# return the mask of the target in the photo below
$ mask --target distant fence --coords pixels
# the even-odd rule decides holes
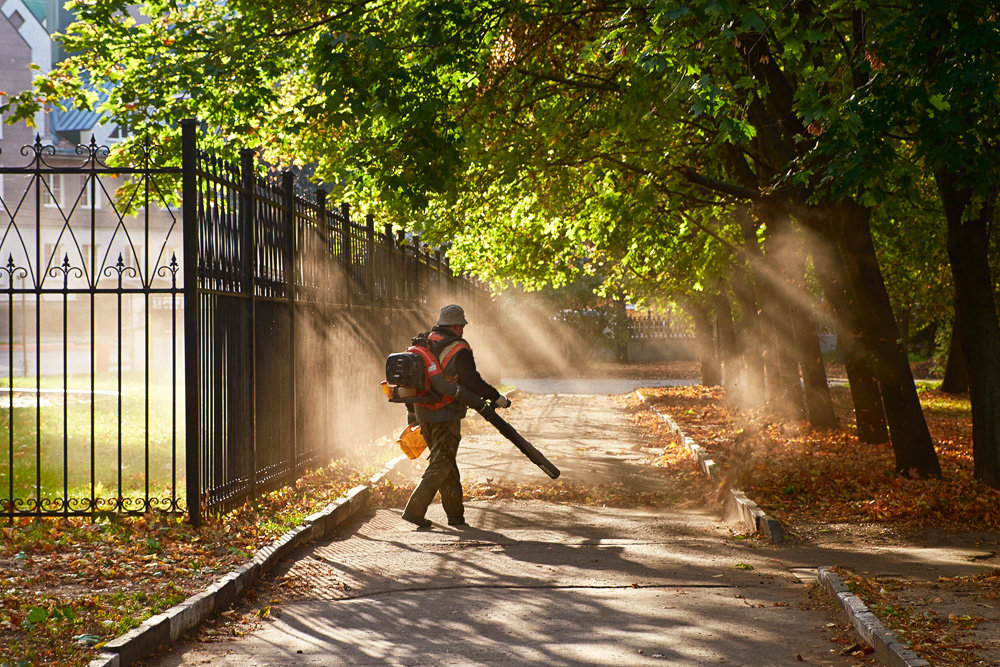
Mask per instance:
[[[628,350],[628,359],[633,362],[687,361],[697,359],[697,353],[694,338],[688,325],[674,317],[667,317],[649,313],[645,314],[630,314],[627,321],[629,335]]]
[[[385,354],[426,324],[429,312],[446,300],[460,302],[486,322],[493,305],[476,282],[454,277],[440,256],[367,217],[355,221],[347,205],[328,206],[323,192],[297,193],[291,174],[264,174],[248,151],[232,162],[197,149],[197,123],[184,121],[182,168],[155,167],[149,154],[142,166],[126,168],[106,166],[107,149],[92,144],[68,154],[37,143],[20,151],[30,164],[0,167],[3,234],[0,245],[0,321],[0,393],[5,441],[0,458],[0,516],[74,516],[105,512],[188,511],[194,523],[206,512],[222,511],[269,489],[293,482],[307,467],[319,465],[351,447],[346,441],[384,435],[388,406],[375,396]],[[172,207],[180,183],[180,213]]]
[[[627,323],[630,339],[664,339],[689,338],[693,336],[689,326],[675,318],[670,318],[649,313],[628,316]]]

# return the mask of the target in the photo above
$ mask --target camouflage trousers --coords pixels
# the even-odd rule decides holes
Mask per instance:
[[[464,514],[461,480],[456,461],[457,452],[461,438],[461,419],[452,421],[421,423],[420,430],[428,445],[429,453],[429,461],[420,481],[407,502],[404,513],[409,516],[423,518],[436,493],[440,492],[443,509],[449,519],[463,518]]]

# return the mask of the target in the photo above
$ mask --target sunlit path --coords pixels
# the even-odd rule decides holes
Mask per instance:
[[[186,647],[155,664],[290,665],[383,664],[710,665],[849,665],[851,661],[833,652],[826,633],[827,613],[804,606],[806,586],[778,562],[735,541],[713,507],[682,510],[674,508],[615,508],[536,501],[477,500],[467,504],[468,529],[444,527],[440,506],[433,504],[427,516],[436,522],[431,530],[415,530],[400,520],[398,509],[382,509],[366,521],[348,526],[334,539],[312,545],[279,571],[302,585],[301,594],[278,609],[247,637]],[[509,419],[564,471],[564,482],[638,481],[635,451],[643,444],[620,399],[609,396],[521,395]],[[510,445],[477,424],[471,424],[459,460],[466,480],[552,482]]]

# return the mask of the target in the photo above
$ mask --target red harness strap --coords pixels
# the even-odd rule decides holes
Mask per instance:
[[[430,389],[430,378],[435,375],[442,374],[456,354],[463,349],[471,349],[468,343],[463,340],[458,340],[445,347],[443,357],[439,360],[429,349],[419,346],[411,346],[406,350],[420,355],[424,360],[428,383],[427,389]],[[450,404],[456,399],[452,396],[444,395],[440,401],[430,404],[421,404],[429,410],[438,410]],[[428,338],[435,342],[444,338],[437,334],[432,334]],[[450,376],[446,375],[446,379],[451,382],[457,381],[457,375]]]

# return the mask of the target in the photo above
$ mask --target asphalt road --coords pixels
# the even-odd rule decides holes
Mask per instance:
[[[190,643],[150,664],[167,665],[467,665],[490,664],[600,665],[856,665],[858,660],[837,654],[826,626],[834,616],[806,604],[806,585],[772,552],[734,538],[714,507],[618,509],[546,502],[483,500],[467,505],[468,529],[444,527],[441,506],[433,504],[427,516],[436,522],[432,530],[416,530],[399,518],[399,510],[383,510],[346,528],[333,539],[306,547],[277,571],[306,584],[298,598],[282,604],[251,634],[225,641]],[[597,395],[522,396],[508,419],[563,471],[563,479],[582,482],[621,480],[656,484],[637,460],[644,443],[618,398]],[[459,461],[466,478],[551,481],[485,424],[470,423]]]

